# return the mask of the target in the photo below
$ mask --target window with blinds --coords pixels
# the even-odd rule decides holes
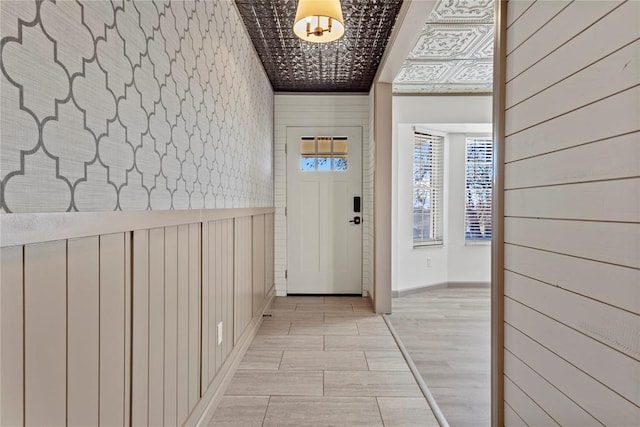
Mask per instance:
[[[465,241],[490,241],[492,229],[491,225],[492,217],[492,180],[493,170],[492,139],[488,137],[466,138],[466,155],[465,178],[466,195],[465,214]]]
[[[443,210],[443,197],[444,139],[443,137],[415,131],[414,136],[413,167],[413,235],[414,247],[418,246],[439,244],[443,244],[443,228],[442,224]]]

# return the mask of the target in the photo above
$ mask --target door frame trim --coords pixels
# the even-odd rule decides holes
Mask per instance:
[[[493,118],[494,156],[494,171],[493,190],[491,276],[491,417],[491,423],[493,427],[500,427],[504,425],[504,274],[504,180],[505,134],[506,50],[507,5],[506,0],[497,0],[495,4],[494,69]]]
[[[374,279],[373,289],[374,311],[378,313],[391,313],[392,307],[392,270],[391,266],[392,256],[392,131],[393,127],[392,114],[392,83],[378,82],[374,88],[374,151],[375,155],[374,176]]]

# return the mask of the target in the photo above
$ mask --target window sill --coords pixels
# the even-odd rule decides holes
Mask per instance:
[[[482,241],[480,240],[476,241],[470,240],[465,240],[465,246],[491,246],[491,240],[486,240]]]
[[[441,242],[422,242],[420,243],[414,243],[413,245],[413,249],[429,248],[436,247],[443,247],[445,243]]]

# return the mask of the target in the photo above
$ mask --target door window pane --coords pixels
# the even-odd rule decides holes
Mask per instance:
[[[304,171],[315,171],[316,169],[316,158],[314,157],[308,157],[302,156],[301,159],[301,170]]]
[[[348,160],[345,156],[345,158],[334,158],[333,161],[333,170],[340,171],[346,171],[348,168]]]
[[[344,171],[348,170],[348,138],[342,137],[318,136],[320,137],[302,137],[300,143],[300,168],[304,171]]]
[[[330,158],[322,157],[318,157],[317,162],[317,170],[320,171],[330,171],[331,169],[331,160]]]
[[[316,150],[315,147],[315,138],[311,137],[303,137],[301,140],[301,145],[300,149],[301,155],[315,155]]]
[[[331,148],[332,137],[319,137],[317,138],[318,144],[318,154],[321,155],[325,155],[330,157],[332,151]]]
[[[333,143],[333,153],[337,155],[340,154],[346,155],[348,152],[348,142],[347,138],[343,137],[335,137]]]

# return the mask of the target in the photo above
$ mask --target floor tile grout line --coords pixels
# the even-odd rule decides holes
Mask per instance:
[[[264,427],[264,425],[266,421],[266,417],[269,409],[271,398],[273,396],[269,395],[268,398],[267,406],[265,410],[265,412],[263,416],[262,426]]]
[[[380,397],[376,396],[375,397],[376,404],[379,412],[381,422],[383,427],[385,427],[385,425],[384,418],[383,418],[379,402],[379,398]]]
[[[284,356],[284,352],[287,350],[282,350],[281,355],[280,364],[279,362],[278,369],[276,370],[280,371],[282,367],[282,363]]]
[[[354,372],[376,372],[394,374],[398,372],[394,370],[371,371],[367,355],[367,351],[375,351],[399,353],[400,349],[396,346],[393,352],[384,348],[379,348],[367,350],[363,348],[356,349],[346,348],[336,349],[335,352],[356,352],[362,355],[366,364],[366,370],[353,369]],[[321,395],[314,395],[322,398],[327,397],[325,388],[326,384],[326,372],[333,372],[338,375],[344,370],[333,370],[322,367],[321,369],[313,368],[308,368],[300,371],[301,373],[306,372],[320,371],[322,374],[323,390]],[[376,404],[378,408],[380,419],[383,427],[386,425],[382,416],[381,407],[378,399],[383,397],[404,398],[410,398],[413,396],[387,395],[381,396],[376,393],[367,395],[376,400]],[[284,394],[280,395],[269,394],[267,397],[265,392],[264,396],[268,398],[267,406],[263,415],[262,426],[266,424],[266,417],[270,408],[270,404],[271,398],[275,396],[293,397],[297,395]],[[341,330],[348,329],[343,321],[334,325],[330,323],[324,323],[327,320],[326,311],[323,311],[323,323],[325,327],[328,325],[335,326],[337,330]],[[281,355],[278,367],[274,372],[287,372],[282,367],[285,351],[291,351],[284,348],[280,348]],[[354,322],[359,335],[353,336],[361,336],[360,322],[357,318],[350,319],[346,318],[343,320],[350,320],[349,325],[351,327]],[[321,334],[316,333],[308,336],[323,336],[323,351],[326,351],[326,339],[328,335],[324,334],[324,328]],[[351,395],[335,396],[337,398],[364,398],[366,395],[350,394]],[[287,335],[291,335],[294,322],[290,320]],[[382,318],[386,327],[387,320],[381,316],[372,316],[376,318]],[[314,394],[302,394],[298,396],[307,396],[312,397]],[[369,336],[371,339],[380,337]],[[378,325],[377,321],[372,325]],[[261,369],[265,372],[269,369]],[[344,339],[350,336],[343,336]],[[355,307],[351,303],[352,309]],[[334,338],[339,338],[339,336],[334,336]],[[296,350],[304,350],[302,349],[293,349]]]
[[[327,346],[326,341],[327,341],[327,337],[328,336],[324,335],[324,330],[326,323],[325,324],[326,318],[326,311],[322,311],[322,320],[323,324],[322,329],[323,332],[322,337],[322,350],[323,352],[327,350]],[[325,395],[325,385],[326,381],[325,376],[325,371],[326,370],[322,369],[322,397],[326,396]],[[322,300],[323,304],[325,302],[325,298],[323,297],[322,296]]]

